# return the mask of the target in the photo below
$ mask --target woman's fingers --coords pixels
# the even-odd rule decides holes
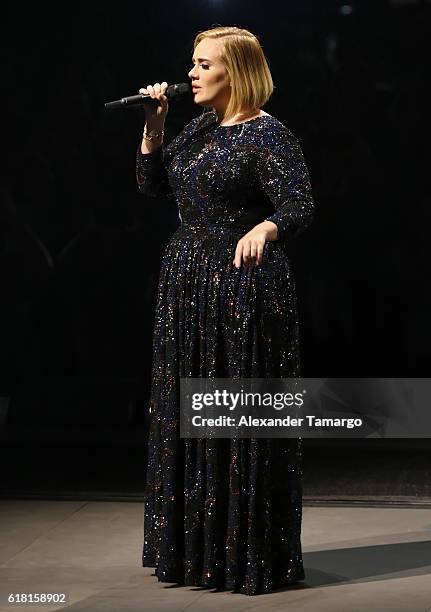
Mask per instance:
[[[147,117],[156,118],[164,121],[168,111],[169,106],[167,97],[165,94],[169,84],[165,81],[161,83],[148,84],[145,88],[140,88],[139,93],[153,99],[157,99],[160,103],[157,105],[149,104],[149,99],[147,105],[144,101],[144,106]]]
[[[256,265],[260,265],[262,262],[264,246],[262,244],[258,244],[257,248],[257,252]]]
[[[244,242],[240,240],[237,245],[235,253],[235,257],[232,263],[238,268],[241,266],[242,260],[246,266],[250,264],[261,265],[264,247],[261,243],[251,241],[249,242]]]
[[[159,95],[164,95],[166,91],[168,86],[167,82],[158,83],[158,82],[153,85],[149,84],[148,86],[147,84],[146,90],[149,95],[154,98],[158,98],[161,96]],[[139,92],[145,93],[144,89]]]
[[[244,246],[243,251],[243,260],[246,265],[248,265],[250,262],[250,250],[251,250],[250,246],[251,246],[249,241],[247,241]]]
[[[167,103],[168,99],[166,95],[166,91],[168,87],[168,86],[167,82],[162,82],[161,87],[161,93],[160,97],[161,101],[165,104]]]
[[[148,84],[146,88],[139,89],[139,93],[144,95],[148,95],[152,98],[159,99],[163,104],[165,108],[168,100],[165,94],[169,84],[165,81],[161,83]]]
[[[255,261],[257,254],[257,243],[252,242],[251,244],[250,251],[250,258],[252,262],[256,262]]]
[[[233,263],[235,266],[235,267],[239,268],[241,264],[242,252],[242,245],[241,241],[239,242],[238,243],[235,252]]]

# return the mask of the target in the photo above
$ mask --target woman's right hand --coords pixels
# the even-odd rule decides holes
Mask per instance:
[[[144,102],[143,106],[144,106],[147,122],[147,124],[156,125],[163,125],[169,109],[168,99],[165,93],[168,86],[167,82],[157,83],[153,85],[149,85],[145,88],[140,88],[139,93],[150,96],[159,100],[161,105],[155,106]]]

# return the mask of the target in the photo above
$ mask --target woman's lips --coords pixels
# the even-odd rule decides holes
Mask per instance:
[[[200,87],[192,87],[192,89],[193,93],[198,92],[196,91],[200,90]]]

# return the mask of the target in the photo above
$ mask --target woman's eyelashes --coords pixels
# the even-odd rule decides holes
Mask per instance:
[[[207,69],[209,68],[209,65],[204,64],[200,64],[201,67]],[[193,69],[195,65],[196,64],[191,63],[193,64],[190,64],[190,68]]]

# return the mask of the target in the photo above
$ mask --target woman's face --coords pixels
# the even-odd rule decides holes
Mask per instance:
[[[214,107],[217,111],[226,108],[230,98],[231,90],[229,77],[226,69],[220,60],[221,42],[213,39],[205,38],[196,46],[192,59],[193,69],[187,74],[192,81],[193,93],[195,103],[205,106]]]

